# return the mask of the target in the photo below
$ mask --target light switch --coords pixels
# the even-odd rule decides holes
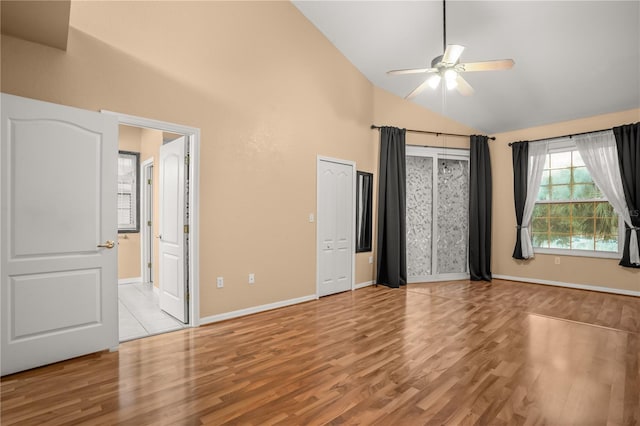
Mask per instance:
[[[309,222],[312,223],[314,222],[315,218],[313,213],[310,213],[309,216]]]

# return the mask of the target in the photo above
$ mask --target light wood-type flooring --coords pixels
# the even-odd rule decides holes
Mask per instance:
[[[640,298],[495,280],[491,283],[462,281],[413,285],[394,290],[379,286],[339,294],[303,304],[210,325],[122,343],[119,352],[95,354],[5,377],[1,380],[1,425],[61,424],[190,425],[206,424],[266,425],[367,424],[388,425],[467,425],[640,425]]]

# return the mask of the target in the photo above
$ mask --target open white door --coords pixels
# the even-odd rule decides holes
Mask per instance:
[[[185,137],[181,137],[160,147],[159,176],[159,270],[160,308],[184,323],[188,321],[188,311],[185,275],[185,234],[184,230],[185,220],[184,214],[185,194],[185,182],[184,178],[185,166]]]
[[[11,373],[118,346],[116,193],[117,171],[117,121],[114,116],[3,94],[1,100],[0,190],[1,342],[0,352],[2,376]]]

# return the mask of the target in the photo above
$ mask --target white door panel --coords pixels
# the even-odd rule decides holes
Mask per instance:
[[[10,278],[9,293],[13,302],[11,308],[20,314],[15,316],[11,336],[13,340],[56,332],[61,329],[80,328],[92,325],[99,324],[101,318],[100,299],[100,269],[85,269],[78,271],[69,271],[39,274],[21,275]]]
[[[100,170],[102,135],[70,124],[51,120],[14,120],[11,124],[13,134],[9,141],[9,150],[12,154],[12,172],[10,190],[11,209],[9,231],[13,233],[12,244],[12,257],[68,253],[97,252],[96,243],[100,235],[100,176],[93,171]],[[46,180],[34,179],[34,170]],[[51,187],[52,181],[58,187],[67,189],[61,191]],[[65,158],[67,162],[62,165],[57,160]],[[69,161],[77,158],[82,158],[88,161]],[[79,180],[77,176],[85,176],[86,180]],[[67,238],[71,232],[76,238]],[[56,135],[55,140],[51,140],[50,135]]]
[[[118,346],[117,283],[117,245],[111,249],[96,247],[108,240],[117,241],[116,210],[117,142],[117,118],[93,112],[2,94],[2,130],[0,152],[0,172],[1,206],[0,212],[1,312],[1,369],[3,375]]]
[[[185,266],[185,240],[183,228],[185,223],[184,212],[185,181],[184,177],[185,153],[185,138],[182,137],[161,146],[159,166],[160,181],[159,186],[159,227],[160,231],[159,252],[159,274],[160,308],[181,321],[186,323],[188,319],[188,304],[184,270]]]
[[[352,289],[353,265],[353,231],[354,227],[353,208],[354,169],[352,165],[344,164],[330,161],[320,160],[318,164],[318,240],[319,244],[318,269],[319,286],[318,293],[322,296]]]

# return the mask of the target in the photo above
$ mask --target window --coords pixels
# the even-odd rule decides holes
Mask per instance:
[[[138,188],[139,164],[139,153],[123,151],[120,151],[118,158],[118,168],[117,201],[118,233],[135,233],[139,232],[139,211]]]
[[[578,151],[569,140],[550,146],[550,151],[546,159],[541,183],[531,225],[533,245],[539,253],[545,249],[558,249],[580,255],[593,255],[597,253],[614,253],[618,255],[620,234],[619,220],[612,207],[595,184]]]

